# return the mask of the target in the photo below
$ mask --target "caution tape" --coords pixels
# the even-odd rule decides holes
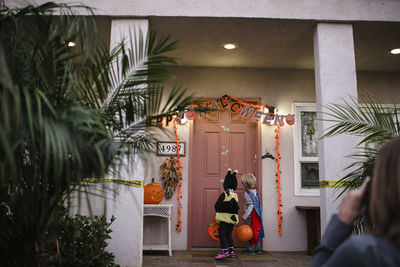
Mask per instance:
[[[144,186],[144,181],[142,180],[129,179],[115,178],[112,179],[108,178],[104,179],[90,178],[86,178],[82,181],[85,182],[91,183],[108,182],[112,182],[125,185],[139,188],[143,188]]]
[[[351,181],[332,180],[331,180],[324,180],[319,182],[319,187],[322,188],[345,188],[350,186],[351,185]]]

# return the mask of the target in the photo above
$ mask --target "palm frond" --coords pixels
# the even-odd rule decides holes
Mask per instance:
[[[143,32],[134,30],[129,33],[129,39],[128,43],[121,43],[122,54],[118,59],[111,67],[111,84],[107,91],[107,97],[103,105],[103,109],[111,109],[120,103],[126,101],[128,96],[133,89],[143,88],[152,84],[163,82],[172,75],[169,70],[165,66],[166,63],[174,63],[174,61],[163,55],[175,47],[175,42],[169,43],[164,39],[157,44],[153,44],[155,34],[152,30],[144,40]],[[138,36],[138,38],[133,37]]]
[[[178,41],[170,41],[169,36],[157,39],[155,31],[149,31],[147,39],[143,38],[143,32],[132,30],[128,41],[124,41],[110,52],[103,44],[94,45],[93,57],[88,58],[80,73],[81,87],[77,88],[75,95],[80,96],[84,104],[95,108],[99,108],[108,119],[110,126],[110,134],[126,145],[136,148],[147,149],[155,143],[155,134],[146,134],[149,130],[145,124],[147,116],[162,116],[168,114],[173,114],[182,109],[190,103],[192,96],[187,94],[187,90],[176,85],[171,91],[164,92],[163,82],[173,77],[166,64],[177,64],[176,59],[167,56],[164,54],[179,47]]]
[[[329,127],[323,137],[327,137],[345,133],[362,137],[359,145],[370,143],[377,143],[381,144],[389,140],[395,136],[398,136],[400,131],[400,125],[398,119],[398,108],[395,103],[391,108],[381,104],[371,97],[367,96],[368,97],[360,98],[366,101],[362,104],[356,103],[354,99],[350,103],[346,101],[344,105],[334,104],[326,107],[329,111],[327,114],[331,117],[325,120],[333,123],[333,125]]]
[[[349,189],[358,188],[368,176],[372,176],[375,161],[379,147],[391,139],[399,135],[400,131],[399,116],[398,106],[396,104],[390,105],[382,105],[379,100],[372,96],[368,95],[360,97],[360,105],[354,98],[350,102],[346,101],[342,105],[336,104],[326,106],[328,119],[324,120],[333,123],[324,134],[322,138],[343,134],[347,134],[362,137],[357,146],[359,152],[348,157],[353,159],[353,163],[345,168],[348,172],[345,176],[340,179],[338,183],[346,185],[338,196],[338,198]]]
[[[352,159],[353,163],[349,164],[344,170],[350,171],[338,181],[337,184],[345,185],[345,187],[341,190],[336,199],[337,199],[349,190],[354,189],[359,187],[367,177],[372,177],[375,160],[378,152],[377,148],[361,147],[360,146],[358,154],[353,154],[347,157]]]

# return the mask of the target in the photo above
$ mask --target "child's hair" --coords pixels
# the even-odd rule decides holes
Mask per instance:
[[[246,173],[242,175],[241,179],[243,184],[246,189],[254,189],[256,184],[256,177],[251,173]]]

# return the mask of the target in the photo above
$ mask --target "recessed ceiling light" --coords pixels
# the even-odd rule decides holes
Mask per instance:
[[[236,48],[238,46],[232,43],[228,43],[224,45],[224,48],[228,50],[231,50]]]
[[[72,47],[76,46],[76,43],[71,41],[70,42],[69,41],[67,45],[69,46],[67,47]]]
[[[391,50],[390,53],[395,55],[400,54],[400,48],[395,48]]]

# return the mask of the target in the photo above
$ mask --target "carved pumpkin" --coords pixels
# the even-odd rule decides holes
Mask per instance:
[[[242,225],[238,227],[237,227],[235,231],[235,234],[237,238],[240,242],[245,242],[251,240],[253,237],[253,232],[250,226],[248,225]]]
[[[214,240],[219,241],[219,233],[218,228],[219,230],[219,225],[214,219],[213,221],[207,228],[207,232],[210,237]]]
[[[158,204],[162,201],[163,197],[163,190],[160,185],[159,183],[154,183],[154,178],[152,178],[152,183],[150,183],[145,186],[144,187],[144,204]]]
[[[289,125],[293,125],[295,122],[295,116],[291,115],[287,115],[286,118],[286,123]]]

